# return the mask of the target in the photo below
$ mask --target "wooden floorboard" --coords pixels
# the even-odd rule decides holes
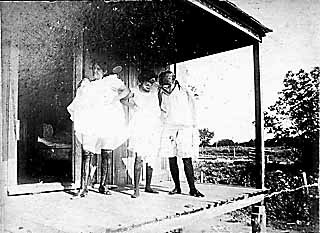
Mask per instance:
[[[18,232],[19,229],[25,229],[34,233],[39,232],[98,232],[151,232],[164,232],[176,225],[180,226],[192,224],[191,219],[199,221],[205,220],[224,213],[253,204],[262,200],[263,196],[260,190],[222,185],[202,184],[197,184],[197,188],[207,196],[203,198],[199,198],[188,196],[188,186],[184,182],[182,185],[183,195],[168,195],[168,191],[172,188],[172,183],[168,182],[163,182],[153,186],[161,192],[158,194],[145,193],[141,185],[141,196],[133,200],[130,196],[133,191],[130,187],[120,187],[112,191],[112,195],[105,196],[94,191],[90,191],[87,198],[73,198],[72,192],[58,192],[42,193],[30,195],[8,196],[6,201],[5,210],[5,228],[9,232]]]

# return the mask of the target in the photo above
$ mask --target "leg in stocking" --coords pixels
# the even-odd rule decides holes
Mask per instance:
[[[179,170],[177,162],[177,157],[170,157],[169,160],[169,164],[171,175],[175,185],[175,187],[171,192],[170,190],[169,194],[181,194],[180,182],[179,177]]]
[[[204,197],[204,195],[198,191],[195,187],[194,180],[194,171],[193,167],[192,160],[191,158],[183,158],[184,167],[185,173],[190,190],[189,194],[192,196],[199,197]]]
[[[154,193],[158,193],[158,192],[152,189],[151,186],[151,181],[152,177],[153,169],[152,167],[148,165],[148,162],[146,165],[146,181],[145,192]]]
[[[111,159],[112,155],[112,151],[110,150],[106,150],[102,149],[101,152],[101,175],[100,179],[99,192],[103,194],[110,195],[111,193],[106,186],[107,179],[108,173],[108,160]]]
[[[81,188],[79,193],[77,194],[81,197],[85,197],[88,193],[88,186],[90,171],[90,163],[93,153],[92,153],[88,151],[83,150],[82,161],[82,173]]]
[[[141,157],[136,155],[134,166],[134,194],[130,196],[133,198],[137,198],[140,194],[139,189],[139,184],[141,172],[143,164]]]

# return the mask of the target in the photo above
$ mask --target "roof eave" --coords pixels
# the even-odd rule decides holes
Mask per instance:
[[[248,35],[252,38],[260,42],[262,41],[262,37],[265,37],[267,32],[272,32],[272,30],[263,25],[257,20],[243,11],[235,5],[232,3],[228,1],[222,1],[224,2],[235,11],[237,11],[243,17],[245,17],[248,22],[246,23],[238,21],[240,20],[235,20],[236,16],[232,15],[220,6],[218,6],[218,2],[212,1],[210,1],[210,3],[199,0],[187,0],[187,1],[196,6],[221,19],[222,20],[237,28]]]

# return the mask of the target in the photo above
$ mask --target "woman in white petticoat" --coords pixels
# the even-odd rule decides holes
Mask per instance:
[[[160,110],[158,104],[157,89],[156,82],[157,76],[152,70],[143,70],[138,77],[139,84],[137,88],[131,88],[132,93],[129,102],[131,105],[132,112],[129,125],[130,130],[129,145],[128,149],[135,153],[134,174],[134,192],[131,197],[136,198],[140,195],[139,190],[139,183],[143,162],[143,160],[146,164],[146,181],[145,192],[152,193],[159,193],[151,188],[151,182],[153,170],[155,166],[155,163],[158,152],[160,140],[160,129],[161,124],[160,117]]]
[[[120,146],[128,137],[128,130],[123,106],[120,100],[128,95],[130,91],[118,77],[117,73],[121,72],[122,67],[115,67],[112,74],[106,75],[98,64],[93,64],[93,76],[90,81],[87,77],[82,81],[81,86],[78,88],[76,96],[72,103],[67,107],[74,125],[75,133],[77,138],[82,144],[83,149],[82,168],[82,186],[79,194],[82,198],[88,194],[88,186],[90,171],[90,162],[93,156],[101,153],[102,160],[100,185],[99,189],[99,193],[110,194],[109,190],[107,190],[105,186],[107,172],[106,165],[107,157],[111,155],[113,150]]]
[[[161,110],[161,117],[163,125],[163,129],[161,138],[160,157],[169,157],[169,164],[171,175],[175,185],[174,189],[168,193],[172,195],[177,194],[181,194],[181,190],[179,176],[179,169],[177,161],[178,157],[182,159],[185,173],[189,187],[189,195],[197,197],[203,197],[204,195],[195,188],[194,172],[192,160],[197,158],[199,151],[199,133],[197,127],[197,121],[195,101],[192,93],[178,82],[173,72],[167,70],[161,72],[159,75],[159,103]]]

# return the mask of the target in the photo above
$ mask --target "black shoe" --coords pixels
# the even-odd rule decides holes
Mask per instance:
[[[192,190],[188,193],[192,196],[197,197],[204,197],[205,195],[200,192],[196,189]]]
[[[99,193],[107,195],[111,195],[111,193],[107,187],[107,189],[103,186],[99,186],[99,190],[98,188]]]
[[[131,198],[138,198],[140,195],[139,191],[134,191],[134,194],[131,195]]]
[[[146,187],[145,190],[145,192],[157,194],[160,192],[154,190],[150,187]]]
[[[169,192],[169,195],[180,194],[181,194],[181,189],[179,188],[174,188],[173,190]]]
[[[88,194],[88,190],[86,189],[80,189],[78,193],[77,192],[77,197],[79,197],[83,198],[87,196]]]

